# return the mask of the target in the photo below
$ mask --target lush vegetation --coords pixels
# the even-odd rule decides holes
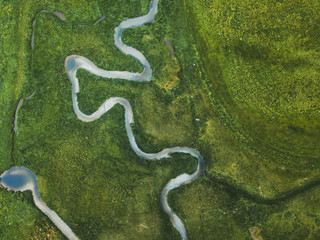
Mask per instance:
[[[291,1],[287,2],[267,1],[232,1],[227,4],[221,1],[192,1],[187,1],[190,18],[195,32],[196,44],[205,72],[202,76],[202,81],[205,85],[208,95],[219,118],[237,139],[248,152],[246,158],[250,158],[248,167],[258,165],[260,170],[259,175],[263,175],[275,184],[280,181],[287,184],[270,191],[269,185],[263,190],[265,196],[272,197],[301,183],[303,178],[311,178],[318,175],[319,170],[319,151],[317,147],[319,139],[319,96],[317,92],[319,81],[319,60],[315,57],[319,52],[319,44],[316,39],[319,34],[319,17],[316,13],[320,8],[319,3],[308,1]],[[205,129],[210,137],[217,125],[210,121]],[[277,169],[271,173],[270,169]],[[222,130],[221,134],[226,135]]]
[[[117,96],[127,98],[132,105],[135,118],[135,134],[139,145],[145,152],[155,152],[170,146],[188,146],[200,150],[206,161],[206,176],[189,185],[175,190],[169,197],[169,202],[185,223],[191,239],[252,239],[260,237],[267,239],[318,239],[320,234],[319,187],[312,188],[317,182],[307,183],[305,179],[318,175],[319,169],[316,145],[319,135],[317,131],[317,50],[317,3],[303,2],[304,12],[294,9],[295,1],[283,5],[251,1],[176,1],[162,0],[159,4],[159,11],[153,23],[139,28],[125,31],[122,38],[125,43],[140,50],[150,62],[154,74],[150,84],[98,78],[82,70],[78,72],[81,91],[78,95],[80,108],[86,113],[94,112],[108,97]],[[44,0],[1,2],[1,52],[0,99],[2,128],[0,140],[1,172],[15,165],[27,167],[37,175],[41,195],[44,201],[63,218],[81,239],[179,239],[179,235],[161,209],[159,198],[163,187],[172,178],[184,172],[192,173],[195,169],[195,160],[183,154],[174,154],[171,159],[152,162],[139,158],[131,149],[124,127],[124,110],[118,105],[95,122],[86,123],[79,121],[73,111],[71,100],[71,85],[65,73],[64,62],[66,56],[73,54],[85,56],[104,69],[138,71],[143,69],[136,60],[124,55],[113,44],[113,29],[126,17],[140,16],[148,11],[149,0],[50,1]],[[31,193],[14,193],[0,190],[0,239],[65,239],[55,226],[34,206]],[[25,101],[19,111],[18,131],[13,135],[13,116],[18,100],[28,96],[36,89],[35,96]],[[61,20],[51,13],[38,13],[43,9],[62,12],[66,17],[66,21]],[[36,18],[34,49],[30,47],[32,21]],[[171,40],[177,59],[173,59],[163,37]],[[283,12],[287,25],[278,23],[283,20],[277,11]],[[302,74],[307,80],[294,85]],[[94,23],[102,15],[107,16],[102,22]],[[302,92],[295,100],[292,91]],[[296,65],[307,72],[293,70]],[[309,29],[307,33],[303,30],[306,25]],[[300,190],[288,194],[291,189]]]
[[[3,89],[3,93],[9,95],[3,101],[2,106],[8,107],[8,115],[2,118],[8,124],[3,126],[2,140],[8,141],[7,145],[1,144],[1,150],[8,155],[3,155],[2,171],[14,165],[24,166],[36,173],[39,183],[40,193],[45,202],[65,220],[81,239],[95,239],[104,237],[114,239],[165,239],[179,237],[178,233],[174,230],[160,206],[160,195],[163,187],[170,179],[185,171],[194,172],[195,164],[192,158],[177,154],[172,159],[159,162],[148,162],[138,157],[131,149],[124,127],[124,111],[119,105],[95,123],[84,123],[77,119],[73,111],[71,100],[71,85],[66,76],[64,68],[64,60],[67,55],[76,54],[86,56],[102,68],[113,70],[142,71],[141,67],[136,60],[124,55],[114,46],[113,29],[126,17],[140,16],[148,11],[149,1],[122,1],[115,4],[111,1],[97,1],[93,2],[79,1],[60,2],[38,1],[18,1],[9,5],[12,9],[12,21],[17,21],[18,16],[24,20],[18,23],[12,22],[10,30],[12,40],[23,28],[23,34],[19,35],[18,47],[14,45],[14,41],[2,42],[8,49],[15,48],[20,58],[14,55],[12,57],[16,64],[7,68],[13,71],[1,84],[7,84],[10,89]],[[80,70],[78,74],[80,81],[81,92],[78,96],[80,107],[86,113],[93,112],[107,97],[120,96],[129,100],[134,108],[135,118],[135,129],[138,143],[145,151],[152,152],[158,151],[165,147],[180,145],[192,145],[192,117],[190,113],[191,105],[186,93],[178,89],[180,82],[180,63],[172,58],[163,38],[172,39],[172,30],[168,27],[168,23],[174,12],[176,6],[164,2],[161,6],[155,22],[139,28],[126,31],[123,38],[126,43],[142,51],[150,62],[154,72],[153,82],[146,84],[98,78]],[[59,232],[34,205],[30,194],[22,193],[15,194],[2,191],[1,199],[4,207],[1,213],[1,239],[19,239],[38,238],[59,239],[63,237]],[[12,129],[13,116],[18,99],[25,98],[35,90],[35,94],[31,99],[25,100],[19,112],[18,131],[13,136]],[[62,21],[51,13],[38,13],[43,9],[63,12],[67,21]],[[34,27],[35,40],[33,49],[29,48],[32,31],[32,22],[36,17],[37,21]],[[3,55],[3,63],[9,65],[9,57]],[[104,20],[94,24],[102,15],[107,16]],[[18,84],[14,74],[21,75]],[[11,157],[11,146],[15,146]],[[10,22],[3,16],[4,21]]]
[[[319,98],[317,91],[319,83],[319,61],[317,57],[320,45],[317,39],[319,35],[319,3],[311,1],[227,1],[186,1],[188,18],[194,32],[195,45],[201,64],[199,76],[207,93],[203,98],[210,98],[212,115],[205,126],[201,126],[200,150],[206,153],[209,159],[216,159],[216,162],[207,161],[208,178],[225,182],[230,186],[237,186],[257,200],[263,202],[278,198],[280,199],[295,189],[303,189],[319,182],[319,155],[317,145],[319,139],[318,114]],[[316,228],[298,228],[299,234],[290,237],[284,228],[280,227],[276,230],[268,229],[260,233],[268,239],[297,238],[315,239],[318,234]],[[291,221],[302,221],[312,225],[318,216],[313,216],[307,220],[300,216]],[[266,228],[267,224],[262,222],[269,218],[267,212],[260,209],[265,216],[258,221]],[[305,206],[301,201],[292,200],[302,213]],[[279,218],[277,224],[282,227],[283,218]],[[282,210],[278,209],[279,215],[283,215]],[[314,198],[309,196],[308,201]]]

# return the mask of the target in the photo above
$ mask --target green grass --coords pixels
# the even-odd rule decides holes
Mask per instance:
[[[122,38],[125,43],[140,50],[150,62],[153,70],[152,82],[140,83],[99,78],[82,70],[78,71],[81,91],[78,95],[80,109],[86,113],[93,113],[107,98],[115,96],[126,98],[132,104],[135,120],[134,131],[138,145],[146,152],[155,152],[167,147],[186,146],[198,149],[205,158],[206,176],[189,185],[177,189],[169,195],[169,203],[185,223],[191,239],[251,239],[249,228],[258,227],[264,239],[296,239],[318,239],[320,230],[318,225],[319,211],[318,187],[303,189],[304,179],[318,174],[317,159],[311,160],[318,151],[315,146],[318,138],[316,117],[302,98],[298,104],[287,101],[284,106],[269,102],[264,90],[257,87],[257,83],[265,84],[265,74],[269,71],[268,79],[276,86],[283,78],[274,79],[272,74],[279,75],[280,71],[266,66],[280,64],[275,51],[259,53],[252,46],[255,42],[259,46],[275,40],[267,34],[257,37],[247,29],[258,23],[243,20],[241,27],[230,27],[226,18],[237,1],[212,6],[210,2],[192,1],[164,1],[159,2],[159,12],[152,24],[125,31]],[[59,214],[81,239],[180,239],[160,205],[160,193],[170,179],[184,172],[193,173],[197,162],[189,156],[175,153],[170,159],[151,162],[138,157],[131,149],[124,126],[124,110],[118,105],[95,122],[85,123],[77,119],[71,104],[71,85],[65,73],[64,62],[67,55],[76,54],[87,57],[103,69],[116,70],[141,71],[142,67],[136,60],[124,55],[113,44],[113,29],[126,17],[135,17],[147,13],[149,1],[39,1],[13,1],[1,3],[1,32],[0,105],[2,109],[0,121],[2,125],[0,142],[1,172],[15,165],[27,167],[37,175],[41,196],[48,206]],[[14,193],[1,190],[0,195],[0,239],[65,239],[55,227],[33,204],[31,193]],[[13,116],[19,98],[25,98],[35,90],[35,95],[29,100],[25,100],[19,112],[18,130],[13,139]],[[300,194],[286,195],[281,199],[270,201],[273,197],[282,195],[301,184]],[[35,48],[30,49],[31,25],[36,16],[37,20],[35,28]],[[43,9],[63,12],[66,17],[66,22],[49,13],[38,13]],[[310,72],[310,86],[302,86],[316,89],[316,70]],[[177,59],[172,58],[164,37],[172,42]],[[283,54],[287,46],[299,44],[289,37],[279,53]],[[247,1],[237,11],[241,13],[251,6]],[[276,88],[273,92],[278,95],[286,89]],[[103,21],[93,24],[102,15],[107,16]],[[299,106],[299,111],[292,113],[292,106]],[[255,54],[262,58],[254,60],[249,54]],[[310,23],[310,31],[316,32],[315,26]],[[211,15],[211,8],[221,15]],[[287,81],[298,76],[293,72]],[[294,58],[293,49],[287,55]],[[294,21],[289,19],[288,24],[294,26]],[[302,138],[306,144],[305,149],[301,144]],[[257,15],[263,9],[259,4]],[[292,118],[296,120],[289,129]],[[76,24],[88,24],[82,28]],[[217,36],[219,30],[225,34]],[[239,41],[241,36],[247,41]],[[260,105],[252,105],[255,100]],[[166,88],[166,83],[173,84]]]
[[[15,104],[13,102],[17,100],[18,96],[15,96],[15,70],[17,63],[15,52],[15,46],[10,47],[10,43],[12,42],[15,37],[14,26],[16,26],[16,21],[14,9],[14,2],[10,3],[5,2],[1,4],[1,9],[5,9],[1,14],[1,18],[6,24],[1,25],[1,29],[0,34],[2,46],[0,52],[1,50],[1,65],[0,72],[1,70],[0,79],[1,77],[0,85],[1,91],[0,100],[2,108],[0,121],[2,126],[1,131],[1,151],[0,149],[1,158],[6,160],[1,162],[1,168],[8,168],[11,164],[10,160],[11,156],[12,138],[12,130],[13,128],[12,119],[14,112]]]
[[[19,46],[22,58],[17,58],[18,65],[17,72],[22,75],[19,86],[13,82],[10,86],[16,87],[19,97],[25,98],[35,89],[35,94],[30,100],[26,100],[19,112],[18,130],[14,138],[14,147],[13,158],[17,165],[27,167],[37,175],[41,195],[45,202],[63,218],[81,239],[94,239],[106,237],[132,239],[149,239],[154,237],[158,239],[177,238],[178,234],[172,227],[160,206],[160,196],[162,189],[168,180],[186,171],[194,172],[195,163],[191,158],[176,154],[172,159],[151,163],[138,157],[131,149],[124,126],[124,111],[119,105],[93,123],[84,123],[77,119],[73,111],[71,100],[71,85],[65,74],[64,65],[65,57],[72,54],[84,55],[102,68],[113,70],[142,71],[141,67],[137,61],[124,55],[113,44],[113,29],[126,17],[140,16],[148,10],[148,1],[120,2],[110,8],[108,3],[104,1],[91,3],[59,2],[52,3],[42,2],[35,4],[28,0],[25,13],[27,34],[20,36]],[[179,63],[171,58],[169,50],[163,39],[164,36],[170,36],[170,29],[165,25],[168,18],[165,11],[161,5],[157,22],[124,33],[124,42],[141,50],[150,61],[154,71],[153,82],[144,84],[119,80],[108,80],[93,76],[80,70],[79,75],[81,91],[78,95],[80,107],[85,113],[93,113],[108,97],[119,96],[128,99],[133,106],[135,117],[135,129],[139,146],[146,151],[155,152],[167,147],[182,145],[192,145],[190,105],[187,94],[173,93],[180,83],[176,83],[169,91],[161,88],[167,73],[159,69],[169,68],[174,63],[179,70]],[[24,240],[30,236],[38,238],[47,232],[53,239],[62,237],[57,229],[41,222],[39,218],[46,218],[34,207],[30,195],[26,202],[32,213],[25,212],[22,205],[19,211],[30,219],[21,234],[12,227],[3,235],[4,240],[19,237]],[[62,11],[68,19],[64,22],[51,13],[37,13],[42,9]],[[34,50],[30,50],[31,22],[36,17]],[[10,211],[8,215],[12,222],[16,222],[17,213]],[[108,16],[105,20],[93,25],[91,24],[102,15]],[[145,34],[154,36],[151,40],[142,41]],[[17,96],[11,110],[11,116],[14,111],[18,98]],[[22,200],[13,198],[13,206]],[[81,28],[76,24],[90,24]],[[12,193],[6,193],[7,198],[12,198]],[[26,194],[20,194],[22,199],[26,199]],[[2,222],[6,230],[8,223]],[[20,8],[26,7],[20,3]],[[3,171],[9,167],[2,167]],[[177,70],[172,73],[177,75]]]
[[[195,33],[195,41],[197,50],[203,65],[201,77],[212,105],[213,111],[228,130],[216,129],[217,123],[213,122],[208,126],[203,128],[206,134],[201,138],[206,139],[221,131],[221,138],[211,140],[217,150],[224,149],[218,156],[224,166],[212,168],[213,174],[219,172],[224,176],[230,177],[232,171],[229,166],[235,161],[242,162],[242,170],[240,176],[232,176],[233,181],[242,182],[247,186],[246,177],[256,174],[269,181],[248,183],[253,185],[256,192],[258,187],[264,189],[259,193],[268,198],[278,195],[301,184],[304,178],[313,178],[319,175],[319,152],[318,148],[319,134],[319,118],[318,109],[319,101],[317,91],[319,82],[318,61],[315,56],[319,51],[319,45],[316,40],[319,33],[318,14],[319,4],[307,1],[300,2],[290,1],[285,3],[269,1],[232,1],[227,4],[219,0],[214,3],[206,1],[186,1],[188,8],[189,19]],[[225,149],[225,141],[230,142],[235,140],[241,144],[235,144],[236,151]],[[273,190],[269,183],[276,186]],[[233,140],[228,141],[228,134]],[[303,6],[300,8],[293,8],[293,6]],[[254,170],[257,166],[260,172]]]

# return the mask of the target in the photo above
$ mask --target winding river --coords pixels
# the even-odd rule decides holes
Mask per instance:
[[[141,63],[144,69],[141,73],[136,73],[124,71],[108,71],[98,67],[88,59],[82,56],[74,55],[68,56],[65,61],[65,66],[68,77],[72,84],[72,100],[75,113],[79,119],[85,122],[91,122],[99,119],[102,115],[110,110],[114,105],[119,104],[123,106],[125,110],[125,125],[127,134],[132,148],[137,155],[148,160],[159,160],[165,158],[169,158],[171,153],[185,153],[197,158],[198,162],[196,171],[192,174],[182,174],[170,180],[161,193],[161,204],[163,209],[168,215],[173,225],[180,234],[182,239],[189,239],[184,225],[178,216],[171,209],[167,201],[168,192],[184,184],[188,184],[198,178],[204,172],[204,162],[203,158],[197,150],[186,147],[176,147],[168,148],[156,153],[144,153],[138,146],[134,137],[131,126],[134,122],[132,107],[126,99],[119,97],[112,97],[106,100],[95,112],[90,115],[83,114],[78,106],[77,95],[80,91],[79,82],[76,76],[78,68],[81,68],[95,75],[107,78],[115,78],[142,82],[151,80],[152,72],[150,64],[141,52],[136,49],[124,44],[121,39],[122,33],[125,29],[139,27],[145,24],[153,21],[158,9],[158,0],[151,0],[148,13],[142,16],[122,21],[119,26],[115,28],[114,39],[115,44],[122,52],[135,58]],[[33,194],[33,198],[36,205],[40,210],[46,214],[68,239],[78,239],[66,223],[63,222],[55,212],[49,209],[45,203],[41,199],[38,190],[38,185],[35,175],[26,168],[13,167],[1,175],[1,184],[9,190],[20,191],[31,190]],[[32,48],[33,46],[33,38],[32,40]]]

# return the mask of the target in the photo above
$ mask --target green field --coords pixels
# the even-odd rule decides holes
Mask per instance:
[[[205,175],[190,184],[173,191],[169,196],[169,203],[184,222],[191,239],[254,239],[253,232],[258,232],[255,239],[320,239],[320,165],[317,145],[319,138],[319,66],[320,4],[315,1],[237,1],[176,1],[160,0],[158,13],[153,23],[125,31],[122,38],[125,43],[140,50],[149,61],[153,70],[152,82],[144,83],[105,79],[94,76],[82,70],[78,72],[81,91],[78,95],[80,109],[87,114],[95,111],[107,98],[116,96],[126,98],[132,104],[135,120],[134,131],[138,145],[144,152],[157,152],[167,147],[186,146],[198,149],[204,157],[206,165]],[[71,100],[71,84],[65,73],[64,59],[71,54],[85,56],[102,69],[136,71],[143,70],[136,60],[121,53],[114,45],[113,37],[114,29],[122,20],[147,14],[149,0],[115,1],[108,0],[84,1],[11,0],[1,2],[0,25],[0,88],[1,124],[0,139],[1,173],[13,166],[27,167],[36,174],[42,199],[62,218],[81,239],[181,239],[160,206],[160,193],[169,180],[185,172],[195,172],[196,160],[182,154],[174,154],[172,158],[153,162],[140,158],[132,151],[125,131],[123,107],[117,106],[92,124],[80,121],[74,113]],[[30,192],[15,193],[0,189],[0,239],[64,239],[63,235],[34,205]],[[13,128],[14,113],[19,100],[30,95],[35,90],[35,96],[25,101],[19,111],[18,130],[14,135]],[[43,9],[62,12],[66,17],[66,21],[61,20],[51,13],[38,13]],[[32,22],[36,17],[34,49],[30,47]],[[177,59],[173,59],[163,37],[171,40]],[[107,17],[100,22],[95,23],[103,14]]]

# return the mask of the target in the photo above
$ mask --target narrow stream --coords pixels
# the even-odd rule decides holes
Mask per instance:
[[[158,9],[158,0],[151,0],[148,14],[139,17],[125,20],[121,22],[119,26],[115,28],[114,38],[115,44],[122,52],[135,58],[141,63],[144,69],[141,73],[136,73],[124,71],[108,71],[100,68],[86,58],[81,56],[75,55],[68,56],[65,61],[65,65],[68,76],[72,84],[72,98],[74,111],[79,119],[86,122],[90,122],[99,119],[102,115],[110,110],[114,105],[119,104],[123,106],[125,110],[125,124],[128,137],[132,148],[138,156],[142,157],[149,160],[158,160],[170,157],[170,153],[187,153],[198,159],[198,163],[197,170],[191,175],[185,173],[169,181],[169,182],[164,188],[161,195],[161,202],[163,210],[168,214],[173,225],[181,235],[182,239],[188,239],[187,233],[184,225],[180,219],[172,210],[167,201],[168,192],[178,187],[183,184],[188,184],[200,176],[204,170],[204,162],[203,158],[197,150],[186,147],[179,147],[167,148],[157,153],[145,153],[138,147],[133,134],[131,126],[134,122],[132,108],[130,104],[126,99],[118,97],[112,97],[108,99],[99,107],[97,111],[89,115],[82,113],[78,106],[77,93],[80,92],[79,82],[76,76],[77,70],[80,68],[84,69],[93,74],[101,77],[123,79],[135,81],[151,81],[152,71],[151,66],[143,54],[136,49],[124,44],[121,39],[122,32],[126,29],[130,28],[139,27],[145,24],[153,21]]]
[[[84,69],[93,74],[101,77],[123,79],[142,82],[151,80],[152,72],[150,64],[141,52],[136,49],[124,44],[121,39],[122,32],[126,29],[130,28],[139,27],[145,24],[153,21],[158,9],[158,0],[151,0],[148,13],[142,16],[122,21],[119,26],[115,28],[114,37],[115,44],[122,52],[135,58],[141,63],[144,69],[141,73],[136,73],[124,71],[109,71],[99,68],[92,62],[86,58],[81,56],[75,55],[68,56],[65,61],[65,66],[68,77],[72,84],[72,99],[74,111],[79,119],[85,122],[90,122],[99,119],[102,115],[110,110],[114,105],[119,104],[123,106],[125,110],[125,125],[128,137],[132,148],[137,155],[148,160],[159,160],[165,158],[169,158],[171,153],[186,153],[198,159],[197,169],[192,175],[184,173],[169,181],[162,191],[161,198],[161,204],[163,209],[168,215],[173,225],[180,234],[182,239],[188,239],[187,233],[184,225],[178,216],[172,210],[167,201],[168,192],[182,185],[192,182],[202,174],[204,170],[204,162],[203,158],[197,150],[186,147],[177,147],[167,148],[157,153],[144,153],[138,146],[134,137],[131,126],[134,122],[132,108],[130,104],[126,99],[119,97],[112,97],[106,100],[98,109],[98,110],[90,115],[86,115],[80,111],[76,94],[80,91],[79,82],[76,76],[77,70],[80,68]],[[36,176],[28,169],[21,167],[14,167],[0,175],[0,183],[9,190],[18,191],[22,191],[31,190],[35,204],[40,210],[46,214],[68,239],[77,240],[78,238],[64,221],[42,201],[39,194]],[[57,12],[52,12],[58,16],[61,20],[65,20],[64,14]],[[34,45],[34,35],[32,32],[31,43],[32,49]],[[51,12],[45,9],[40,12]],[[102,20],[104,16],[97,20],[97,22]],[[28,97],[29,98],[33,97],[34,92]],[[36,20],[34,20],[32,26],[34,27]]]
[[[14,167],[4,172],[0,177],[0,182],[3,186],[9,190],[16,191],[20,191],[22,192],[28,190],[32,191],[33,198],[36,206],[45,214],[50,218],[50,219],[57,227],[68,239],[73,240],[77,240],[79,239],[73,232],[67,224],[53,211],[49,208],[41,198],[38,189],[38,185],[36,177],[31,171],[23,167]]]

